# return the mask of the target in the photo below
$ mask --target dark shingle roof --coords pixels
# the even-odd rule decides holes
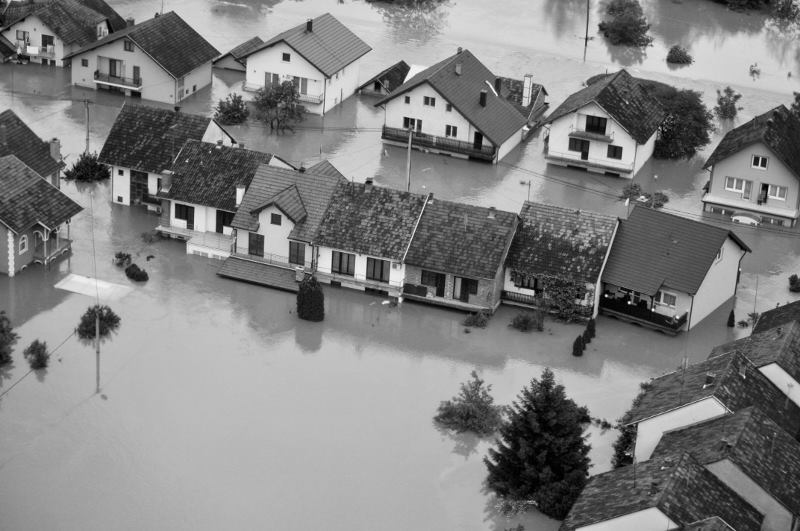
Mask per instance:
[[[514,213],[466,204],[435,199],[426,205],[407,255],[406,263],[429,270],[448,273],[469,278],[493,279],[504,262],[518,223],[518,217]]]
[[[84,0],[45,0],[47,1],[24,2],[11,2],[4,14],[4,25],[10,25],[30,15],[35,15],[58,37],[66,44],[82,46],[95,41],[97,37],[96,25],[109,18],[106,14],[94,9],[93,2],[88,2]],[[105,5],[109,12],[113,12],[113,9]]]
[[[501,76],[501,92],[506,99],[526,118],[530,118],[531,113],[538,97],[541,92],[548,96],[547,90],[541,84],[531,83],[531,94],[529,103],[526,107],[523,104],[524,80],[509,78]]]
[[[494,93],[495,76],[469,50],[463,50],[418,73],[391,93],[374,104],[380,106],[424,83],[431,86],[467,120],[497,147],[526,125],[526,116],[513,104],[506,99],[501,91],[500,96]],[[486,106],[481,106],[479,100],[482,89],[487,91]],[[458,63],[461,65],[461,74],[456,73]]]
[[[10,109],[0,113],[0,136],[5,135],[5,141],[0,138],[0,156],[14,155],[25,164],[42,176],[49,176],[60,170],[62,164],[50,157],[50,148],[49,143],[42,140]]]
[[[128,26],[125,19],[107,3],[103,0],[78,0],[80,3],[89,8],[104,15],[107,19],[111,27],[110,29],[112,32],[121,30]]]
[[[738,531],[731,527],[727,523],[717,516],[713,516],[684,526],[679,529],[679,531]]]
[[[656,456],[680,454],[688,452],[703,466],[728,459],[793,513],[800,516],[800,444],[760,410],[750,407],[735,413],[666,433],[662,436],[654,452]]]
[[[795,301],[764,312],[760,315],[753,329],[753,333],[759,332],[798,320],[800,320],[800,301]]]
[[[390,92],[402,84],[410,70],[410,66],[404,61],[402,60],[385,69],[369,79],[365,83],[358,87],[360,89],[371,85],[376,81],[380,82],[384,89]]]
[[[141,105],[125,104],[118,115],[104,144],[99,156],[100,162],[154,173],[170,168],[175,157],[187,140],[201,140],[211,122],[210,118],[202,116]]]
[[[238,257],[233,255],[225,260],[216,275],[255,284],[267,286],[292,292],[298,292],[299,286],[293,270]]]
[[[773,109],[728,132],[712,153],[703,168],[707,168],[757,142],[763,142],[800,180],[800,121],[782,104]]]
[[[373,49],[329,13],[325,13],[313,19],[311,32],[306,31],[306,22],[285,31],[271,38],[244,56],[246,57],[280,42],[284,42],[317,68],[328,78]]]
[[[729,236],[743,249],[749,253],[749,247],[731,231],[645,207],[637,206],[633,210],[627,220],[621,220],[603,275],[603,281],[653,296],[662,286],[693,295],[697,292],[724,242]]]
[[[657,99],[649,95],[636,78],[623,69],[615,74],[602,77],[587,87],[571,95],[547,117],[546,123],[551,123],[557,119],[573,112],[592,102],[600,106],[640,144],[646,143],[664,119],[665,111]]]
[[[12,154],[0,158],[0,221],[17,234],[21,233],[39,223],[51,229],[68,220],[82,210],[80,206]]]
[[[238,45],[226,53],[221,55],[214,60],[215,63],[229,55],[236,61],[244,63],[243,58],[249,53],[264,43],[261,38],[256,36]]]
[[[320,224],[338,183],[347,181],[329,162],[325,161],[308,169],[304,172],[265,165],[259,167],[246,192],[232,223],[233,228],[254,231],[258,229],[258,212],[263,208],[274,203],[281,209],[292,209],[294,216],[300,218],[302,214],[295,205],[299,198],[306,216],[294,221],[295,227],[289,235],[290,239],[312,243],[316,243]],[[291,197],[295,192],[285,193],[292,188],[297,191],[297,199]]]
[[[172,167],[174,173],[169,190],[162,190],[158,197],[194,204],[209,206],[231,212],[236,212],[236,185],[249,186],[260,165],[269,163],[272,158],[271,154],[244,149],[217,145],[189,139],[183,146]]]
[[[785,371],[796,381],[800,382],[800,322],[792,321],[792,322],[759,332],[755,332],[750,336],[715,347],[709,357],[715,357],[730,352],[739,352],[748,358],[755,366],[760,368],[770,364],[775,363]]]
[[[64,57],[68,59],[122,38],[129,38],[173,77],[179,78],[217,57],[219,52],[175,12],[169,12],[111,34],[97,41],[83,47]]]
[[[687,454],[673,456],[659,456],[633,466],[620,468],[592,477],[575,503],[561,526],[561,531],[571,531],[575,529],[652,508],[657,508],[680,527],[715,516],[721,518],[737,531],[760,531],[763,515]]]
[[[732,352],[688,366],[685,370],[681,370],[662,376],[651,381],[647,390],[642,396],[640,402],[630,410],[629,424],[634,424],[709,397],[714,397],[730,411],[735,412],[753,405],[759,405],[776,423],[793,436],[800,435],[800,408],[792,402],[749,361],[741,354]],[[707,383],[708,374],[713,375],[711,383]]]
[[[617,218],[603,214],[532,202],[525,202],[520,214],[521,224],[514,238],[507,262],[507,266],[514,271],[530,275],[539,275],[571,279],[584,282],[596,283],[617,224]]]
[[[323,219],[319,233],[319,245],[345,251],[398,261],[402,260],[413,234],[426,200],[426,196],[370,185],[368,190],[366,184],[341,182],[336,189]]]

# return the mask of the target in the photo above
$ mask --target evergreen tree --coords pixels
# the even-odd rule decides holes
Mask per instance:
[[[590,338],[594,338],[596,335],[596,322],[594,318],[591,318],[587,323],[587,329],[589,332]]]
[[[510,408],[509,419],[500,429],[500,438],[496,442],[496,448],[490,448],[484,461],[488,469],[487,486],[498,495],[513,500],[532,500],[543,514],[563,520],[588,479],[589,460],[588,455],[590,448],[583,433],[584,427],[590,420],[588,410],[567,397],[563,386],[556,383],[553,372],[549,369],[544,369],[540,380],[532,379],[529,387],[524,388]]]
[[[727,327],[731,327],[731,328],[735,327],[735,323],[736,325],[734,310],[732,309],[729,314],[728,320],[727,323]]]
[[[461,384],[459,394],[451,399],[440,403],[434,421],[446,428],[459,432],[472,432],[482,437],[492,435],[502,423],[504,407],[493,404],[494,400],[490,393],[492,386],[487,384],[478,375],[474,369],[471,374],[471,380]]]
[[[17,342],[19,336],[13,330],[10,319],[6,315],[5,311],[0,311],[0,366],[10,363],[12,360],[11,354],[13,345]]]
[[[578,335],[575,340],[573,344],[573,350],[572,352],[573,356],[580,357],[583,353],[585,349],[585,346],[582,335]]]
[[[591,341],[591,336],[589,331],[588,326],[587,327],[582,334],[581,338],[585,349],[585,345],[587,345],[592,342]]]
[[[98,153],[82,153],[70,169],[65,170],[64,175],[65,179],[91,182],[109,179],[111,175],[110,170],[108,166],[99,162]]]
[[[324,295],[322,286],[313,275],[307,275],[300,284],[297,296],[297,315],[302,319],[317,322],[324,320]]]

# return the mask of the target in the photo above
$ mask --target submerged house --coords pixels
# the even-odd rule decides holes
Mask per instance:
[[[800,301],[795,301],[777,307],[768,311],[762,312],[753,327],[753,334],[760,332],[799,320],[800,320]]]
[[[382,96],[390,93],[404,82],[411,68],[405,61],[402,60],[379,72],[357,88],[360,94]]]
[[[247,65],[246,55],[265,43],[262,39],[256,36],[246,41],[235,47],[228,52],[221,55],[214,59],[212,63],[213,67],[245,72]]]
[[[8,109],[0,113],[0,158],[9,155],[13,155],[23,163],[50,182],[55,188],[60,188],[60,174],[63,164],[61,157],[60,141],[56,138],[46,141],[38,137],[12,110]]]

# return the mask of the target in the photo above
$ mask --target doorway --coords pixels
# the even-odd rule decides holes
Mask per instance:
[[[224,233],[224,227],[231,227],[234,216],[234,212],[228,212],[220,210],[216,210],[216,233]]]
[[[148,194],[148,173],[131,169],[130,192],[130,202],[133,204],[141,204],[143,200]]]
[[[473,294],[477,294],[478,282],[477,280],[460,277],[454,277],[453,296],[454,299],[464,302],[469,302],[469,295]]]
[[[474,132],[474,138],[473,145],[474,149],[479,150],[481,150],[483,146],[483,134],[480,132],[475,131],[477,132]]]

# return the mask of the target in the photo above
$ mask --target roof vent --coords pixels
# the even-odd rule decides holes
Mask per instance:
[[[135,25],[135,20],[133,17],[129,17],[125,19],[127,27],[131,27]]]
[[[368,177],[365,179],[365,183],[364,192],[367,193],[371,192],[371,191],[373,187],[373,179],[372,177]]]
[[[716,378],[716,374],[712,372],[707,372],[705,376],[705,382],[703,386],[703,389],[710,386],[714,384]]]
[[[496,208],[494,207],[489,207],[488,215],[488,219],[495,219],[496,217]]]
[[[455,74],[457,75],[461,75],[462,71],[462,64],[461,62],[457,62],[455,65]]]
[[[487,91],[484,89],[485,90],[481,90],[479,97],[479,102],[482,107],[485,107],[487,103]]]
[[[312,32],[313,30],[313,19],[307,19],[306,26],[306,31],[308,32]]]

